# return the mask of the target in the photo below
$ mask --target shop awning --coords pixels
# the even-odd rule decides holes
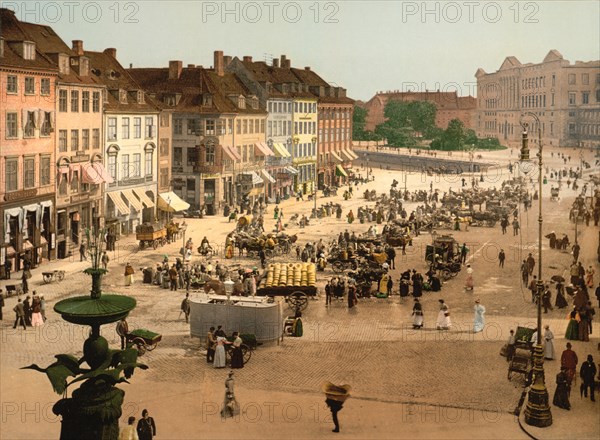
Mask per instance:
[[[339,163],[343,162],[344,161],[335,151],[331,151],[331,153],[330,153],[333,159]]]
[[[96,173],[92,175],[100,181],[96,182],[90,182],[93,183],[111,183],[115,182],[101,162],[95,162],[91,164],[92,168],[91,172]],[[86,172],[84,169],[84,180],[85,178]]]
[[[283,143],[274,143],[273,145],[275,154],[279,157],[286,158],[291,156],[286,147]]]
[[[134,193],[140,200],[145,206],[147,208],[152,208],[156,205],[155,204],[142,189],[140,189],[134,188],[133,191]]]
[[[133,193],[134,192],[130,189],[123,189],[122,193],[128,201],[131,207],[132,207],[138,212],[142,212],[143,208],[143,205]]]
[[[260,187],[254,187],[248,194],[248,196],[258,196],[262,194],[264,190],[264,188]]]
[[[344,161],[350,161],[354,160],[352,156],[345,150],[340,150],[341,156],[343,159],[344,157]]]
[[[255,154],[258,155],[269,156],[273,156],[274,154],[273,152],[265,142],[258,142],[254,144],[255,146]]]
[[[128,206],[127,206],[121,196],[121,192],[119,191],[112,191],[114,192],[109,192],[107,193],[108,197],[112,200],[119,213],[122,215],[128,215],[130,214],[130,210]]]
[[[336,165],[336,175],[339,176],[344,177],[348,177],[347,173],[341,165]]]
[[[295,175],[299,173],[298,170],[293,167],[289,166],[287,167],[284,168],[284,169],[287,173]]]
[[[234,147],[228,146],[222,146],[222,149],[225,155],[232,161],[241,160],[241,158]]]
[[[271,183],[275,183],[276,181],[274,177],[266,170],[261,170],[262,175]]]
[[[246,171],[248,172],[244,172],[241,174],[253,176],[252,177],[252,184],[253,186],[264,183],[263,179],[255,172],[253,171]]]
[[[358,159],[359,158],[357,154],[352,150],[348,149],[349,150],[346,150],[351,156],[353,159],[354,160]]]
[[[24,240],[22,244],[22,250],[24,251],[29,250],[34,248],[32,247],[34,247],[30,241],[26,240]]]
[[[178,196],[173,192],[160,193],[159,195],[157,207],[160,209],[167,212],[176,212],[186,210],[190,207],[189,203],[184,201]]]

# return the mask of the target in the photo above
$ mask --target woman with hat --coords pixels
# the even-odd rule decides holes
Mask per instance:
[[[480,300],[476,298],[474,309],[475,313],[474,324],[474,332],[476,333],[482,331],[485,325],[485,319],[484,315],[486,311],[485,307],[480,304]]]
[[[412,313],[413,319],[413,329],[421,329],[423,326],[423,322],[424,318],[423,313],[422,306],[418,298],[414,298],[414,304]]]
[[[445,303],[443,299],[439,299],[440,307],[437,320],[436,327],[439,330],[449,330],[451,326],[450,314],[448,306]]]

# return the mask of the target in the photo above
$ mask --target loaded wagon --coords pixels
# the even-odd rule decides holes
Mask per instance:
[[[158,227],[154,225],[143,224],[136,227],[136,238],[139,242],[140,249],[144,249],[146,246],[151,247],[154,249],[157,249],[159,245],[164,246],[167,242],[167,230],[163,227]]]
[[[522,375],[525,380],[526,380],[531,371],[533,364],[533,357],[532,352],[533,350],[532,337],[535,332],[534,329],[523,327],[517,327],[515,335],[515,341],[514,352],[511,359],[510,359],[507,376],[509,381],[515,375]]]
[[[258,286],[256,295],[272,297],[274,301],[274,296],[283,296],[289,307],[295,310],[304,310],[308,305],[308,298],[317,296],[318,291],[316,284],[316,267],[314,263],[274,263],[268,265],[267,269],[261,280],[264,284]]]

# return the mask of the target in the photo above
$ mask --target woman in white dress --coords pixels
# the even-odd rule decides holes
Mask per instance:
[[[225,344],[232,344],[227,341],[225,337],[217,336],[216,339],[216,347],[214,357],[213,366],[216,368],[225,368],[226,364]]]
[[[480,300],[478,298],[475,302],[474,310],[475,314],[474,321],[474,333],[480,332],[483,330],[485,323],[485,319],[484,315],[486,310],[485,311],[485,307],[480,304]]]
[[[451,325],[450,314],[448,306],[445,303],[443,299],[440,299],[440,309],[437,320],[436,325],[437,330],[446,330],[450,329]]]
[[[544,342],[545,342],[544,349],[544,358],[547,360],[553,360],[555,357],[555,353],[553,343],[554,336],[553,335],[549,328],[549,325],[545,325]]]

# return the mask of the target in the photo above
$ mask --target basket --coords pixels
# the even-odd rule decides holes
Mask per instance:
[[[327,398],[333,400],[341,402],[345,402],[345,401],[350,395],[351,386],[346,384],[345,385],[337,386],[330,382],[323,382],[321,385],[321,389],[325,394]]]

